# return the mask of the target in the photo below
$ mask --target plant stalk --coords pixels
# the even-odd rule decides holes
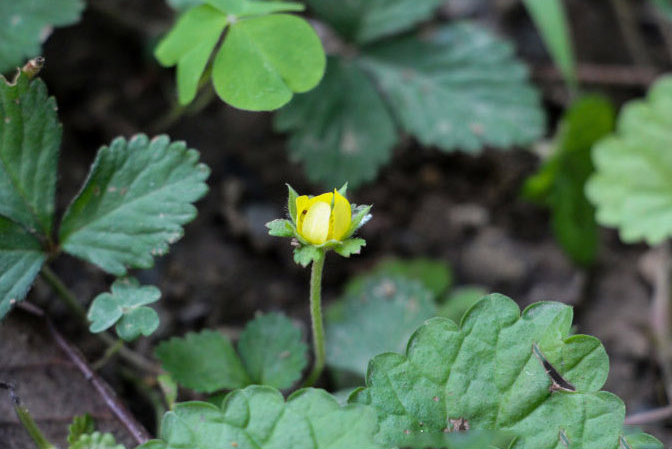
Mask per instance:
[[[26,407],[22,405],[11,384],[7,384],[3,382],[0,382],[0,388],[6,389],[9,391],[10,397],[14,405],[15,412],[24,428],[28,433],[38,449],[58,449],[48,441],[39,428]]]
[[[324,368],[326,356],[323,319],[322,315],[321,294],[321,285],[324,263],[326,255],[324,251],[320,251],[320,256],[312,262],[310,289],[310,305],[314,353],[314,364],[311,372],[302,385],[308,387],[314,385],[319,378]]]

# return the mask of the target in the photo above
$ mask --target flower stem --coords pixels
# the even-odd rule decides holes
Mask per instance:
[[[325,251],[320,251],[320,256],[313,261],[311,273],[310,296],[310,304],[312,327],[314,352],[315,358],[313,368],[311,372],[302,385],[306,387],[312,386],[319,378],[324,368],[326,355],[325,346],[324,330],[322,314],[321,295],[321,285],[325,256]]]
[[[8,390],[16,413],[23,427],[28,433],[38,449],[56,449],[56,447],[47,440],[39,428],[26,407],[21,404],[21,402],[15,392],[12,384],[0,383],[0,388]]]

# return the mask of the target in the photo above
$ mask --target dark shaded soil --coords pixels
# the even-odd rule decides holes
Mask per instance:
[[[197,115],[184,117],[167,129],[155,130],[158,119],[169,111],[173,95],[173,74],[157,65],[150,54],[157,38],[170,22],[171,13],[161,1],[103,0],[91,3],[79,25],[57,31],[45,46],[47,65],[42,75],[58,102],[64,129],[58,199],[61,212],[79,188],[98,147],[119,135],[161,131],[202,151],[202,158],[212,169],[209,195],[199,203],[199,217],[186,228],[186,234],[153,269],[135,273],[141,282],[158,284],[164,296],[157,306],[163,324],[155,335],[136,344],[147,355],[158,340],[210,326],[237,330],[258,311],[281,310],[307,323],[307,272],[293,263],[288,241],[268,237],[263,223],[283,215],[288,181],[300,192],[316,193],[322,188],[309,184],[300,167],[288,161],[284,136],[272,133],[270,114],[240,112],[215,101]],[[578,331],[600,337],[611,357],[612,369],[606,388],[624,399],[631,413],[662,406],[666,401],[648,332],[650,287],[637,270],[645,246],[623,246],[611,230],[602,232],[603,249],[595,267],[587,272],[576,267],[565,257],[550,233],[547,211],[522,201],[518,194],[522,181],[536,170],[540,161],[533,153],[519,149],[504,151],[487,150],[476,156],[425,149],[406,137],[376,182],[350,194],[355,203],[374,203],[374,219],[361,231],[368,244],[362,255],[346,260],[327,259],[324,287],[327,301],[338,296],[344,281],[387,255],[436,257],[451,264],[458,284],[479,284],[515,298],[522,306],[538,300],[556,300],[575,305]],[[579,59],[584,63],[633,65],[609,2],[568,1]],[[459,1],[449,2],[440,15],[446,20],[456,16],[476,19],[514,40],[521,56],[537,68],[548,64],[543,47],[523,9],[516,2]],[[92,267],[65,256],[56,260],[54,267],[80,299],[88,301],[109,286],[111,279]],[[102,350],[69,316],[45,284],[39,281],[29,298],[54,315],[56,323],[94,360]],[[633,1],[635,18],[647,48],[648,64],[662,71],[671,65],[648,7]],[[154,431],[154,418],[146,405],[138,405],[138,393],[110,367],[104,373],[149,429]],[[537,80],[545,95],[551,130],[568,96],[560,83],[543,77]],[[623,86],[596,84],[588,88],[608,94],[617,104],[644,93],[646,85],[630,84]],[[53,385],[53,392],[29,375],[17,375],[16,383],[34,385],[52,398],[83,394],[78,385]],[[663,424],[647,429],[668,443],[672,434]],[[44,404],[32,404],[38,414],[56,398]],[[19,438],[13,430],[0,438]]]

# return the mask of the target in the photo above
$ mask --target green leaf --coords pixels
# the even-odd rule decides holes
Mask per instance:
[[[368,222],[372,217],[370,213],[372,206],[370,205],[358,205],[352,204],[352,219],[349,230],[346,232],[346,236],[350,236],[355,232],[362,226]]]
[[[352,1],[326,0],[307,0],[306,2],[317,15],[330,24],[347,39],[360,43],[366,43],[374,40],[410,29],[417,23],[431,18],[435,10],[444,3],[443,0],[424,0],[420,2],[413,0],[356,0]]]
[[[46,255],[42,250],[40,242],[23,228],[4,217],[0,216],[0,321],[13,306],[24,298],[46,259]]]
[[[307,346],[302,340],[301,331],[286,316],[276,313],[270,313],[256,318],[247,324],[238,341],[238,350],[251,382],[275,387],[281,389],[289,388],[301,377],[301,373],[307,364]]]
[[[57,174],[58,154],[61,137],[61,126],[58,121],[56,101],[48,97],[46,87],[40,79],[29,81],[27,76],[22,73],[15,84],[10,84],[0,76],[0,214],[23,226],[30,232],[50,237],[54,210],[54,198]],[[13,5],[22,2],[8,2]]]
[[[230,393],[220,408],[208,403],[194,402],[179,404],[164,416],[161,428],[161,440],[152,440],[137,449],[228,449],[234,447],[241,449],[382,449],[372,438],[377,426],[375,415],[370,408],[356,405],[341,407],[332,396],[322,390],[306,389],[294,393],[285,402],[280,392],[268,386],[252,386]]]
[[[460,322],[464,314],[475,304],[482,298],[487,295],[487,291],[484,288],[476,286],[457,287],[455,290],[451,291],[444,303],[442,304],[437,312],[437,316],[448,318],[456,322]]]
[[[597,208],[597,221],[601,224],[618,228],[622,240],[628,244],[643,240],[653,246],[672,236],[672,190],[670,182],[672,178],[672,95],[672,76],[667,76],[656,82],[651,88],[646,100],[631,101],[624,107],[619,116],[616,133],[598,142],[591,152],[596,171],[591,177],[586,187],[586,195]]]
[[[594,208],[584,195],[585,183],[594,170],[590,154],[592,146],[600,139],[612,131],[614,127],[615,111],[609,100],[600,96],[587,96],[576,101],[567,112],[563,119],[555,140],[555,151],[538,173],[527,180],[522,193],[529,198],[547,204],[552,210],[552,225],[556,238],[565,250],[576,263],[589,266],[594,260],[598,247],[598,229],[594,216]]]
[[[296,234],[293,224],[289,220],[283,219],[276,219],[269,222],[265,225],[269,230],[269,235],[273,236],[282,237],[292,237]]]
[[[178,240],[183,234],[182,226],[196,217],[196,209],[192,204],[207,192],[205,181],[209,174],[208,167],[198,162],[199,154],[194,150],[188,150],[184,142],[170,142],[168,136],[158,136],[150,141],[145,135],[137,135],[129,141],[119,138],[99,150],[84,187],[65,213],[60,231],[60,241],[64,251],[95,264],[109,273],[119,276],[125,275],[128,268],[148,268],[152,266],[154,256],[164,254],[168,249],[168,245]]]
[[[361,65],[373,75],[389,102],[402,127],[417,138],[424,145],[434,145],[444,150],[460,149],[474,153],[485,146],[504,148],[532,143],[543,134],[545,118],[536,89],[529,83],[527,71],[523,64],[515,59],[512,45],[495,37],[480,27],[464,23],[439,28],[425,38],[406,37],[368,49],[362,54]]]
[[[87,434],[93,433],[95,430],[95,425],[92,417],[88,413],[80,416],[74,416],[72,424],[68,428],[68,433],[67,442],[71,445],[75,443],[79,440],[82,435]]]
[[[294,93],[305,92],[315,87],[323,76],[325,68],[325,55],[319,38],[311,26],[303,19],[295,16],[278,14],[245,19],[231,25],[228,33],[214,60],[212,75],[215,90],[222,100],[237,108],[255,111],[264,111],[278,109],[290,101]]]
[[[306,245],[294,249],[294,262],[304,267],[308,266],[312,262],[318,258],[323,257],[322,250],[311,245]]]
[[[103,434],[97,431],[90,434],[81,435],[79,439],[75,442],[70,444],[69,449],[125,449],[123,445],[117,444],[113,435],[109,433]]]
[[[162,367],[181,385],[199,392],[211,393],[218,390],[239,388],[249,385],[250,381],[241,361],[235,351],[229,338],[219,332],[208,330],[204,330],[199,333],[189,333],[183,338],[175,337],[161,343],[156,348],[155,355],[162,363]]]
[[[5,73],[23,64],[25,59],[37,56],[41,53],[41,44],[50,33],[52,28],[69,25],[78,21],[85,4],[82,0],[60,0],[56,3],[52,0],[40,0],[22,1],[0,1],[0,73]]]
[[[160,387],[164,397],[164,399],[169,409],[173,409],[176,403],[178,395],[178,386],[172,377],[168,374],[162,374],[157,377],[157,381]]]
[[[380,167],[389,161],[397,136],[393,120],[371,80],[355,64],[330,57],[325,77],[315,90],[307,94],[298,96],[275,116],[274,126],[277,131],[291,133],[288,145],[293,159],[304,164],[304,171],[309,179],[331,187],[341,185],[347,181],[351,189],[374,179]]]
[[[404,447],[423,448],[464,449],[481,449],[497,447],[508,447],[514,438],[504,432],[480,431],[470,430],[468,431],[445,432],[439,433],[425,433],[404,435],[397,444]]]
[[[621,448],[626,449],[663,449],[663,444],[658,440],[650,435],[641,432],[637,432],[621,437]]]
[[[158,328],[159,322],[158,316],[154,310],[145,306],[159,300],[161,294],[158,288],[151,286],[142,286],[133,278],[117,279],[112,286],[111,293],[102,293],[95,298],[89,309],[87,317],[91,322],[90,329],[92,333],[102,332],[116,324],[116,331],[120,338],[127,341],[132,341],[141,335],[149,336]]]
[[[561,0],[524,0],[524,3],[529,13],[541,35],[548,50],[563,76],[568,86],[573,89],[577,89],[577,78],[575,66],[575,62],[571,40],[570,31],[566,15],[565,9]]]
[[[435,318],[429,320],[416,331],[408,343],[406,355],[382,354],[371,360],[367,377],[367,388],[358,390],[350,399],[355,402],[373,405],[377,409],[380,426],[378,442],[385,445],[394,444],[403,434],[440,433],[462,418],[474,430],[503,430],[519,436],[513,447],[517,449],[551,449],[568,446],[586,449],[618,449],[625,412],[624,403],[611,393],[599,391],[608,375],[608,357],[598,339],[583,335],[569,335],[572,323],[572,308],[561,303],[545,302],[533,304],[523,311],[522,316],[516,303],[503,295],[493,294],[483,299],[469,310],[459,326],[449,319]]]
[[[347,284],[345,288],[348,295],[355,295],[360,293],[366,283],[370,278],[384,276],[392,278],[396,278],[400,277],[419,281],[425,287],[432,292],[433,297],[437,297],[446,291],[452,283],[453,274],[450,268],[445,262],[436,259],[422,258],[410,259],[392,258],[388,258],[380,261],[369,273],[352,278]]]
[[[360,290],[345,297],[328,308],[326,315],[326,343],[327,363],[331,368],[348,371],[364,376],[370,359],[377,354],[389,351],[403,351],[409,336],[425,320],[435,315],[435,308],[432,293],[416,281],[375,274],[364,280]]]
[[[175,10],[179,12],[183,12],[194,7],[202,5],[205,2],[202,0],[167,0],[167,3]]]
[[[297,12],[302,11],[306,8],[300,3],[280,1],[262,1],[240,0],[202,0],[206,3],[216,8],[223,13],[229,15],[233,15],[240,18],[252,16],[263,15],[284,12]]]
[[[345,240],[339,245],[334,246],[335,252],[344,257],[349,257],[354,254],[360,254],[362,247],[366,246],[366,240],[359,238],[350,238]]]

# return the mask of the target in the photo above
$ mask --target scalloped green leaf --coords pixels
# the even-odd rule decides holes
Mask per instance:
[[[167,371],[177,383],[183,386],[199,392],[211,393],[219,390],[241,388],[250,384],[250,380],[240,359],[229,338],[219,332],[208,330],[204,330],[198,333],[189,333],[183,338],[175,337],[160,343],[155,350],[155,356],[161,361],[163,369]]]
[[[360,254],[362,248],[366,246],[366,240],[359,238],[350,238],[345,240],[339,245],[334,246],[334,251],[343,257],[349,257],[355,254]]]
[[[8,0],[0,2],[0,73],[5,73],[23,64],[25,59],[37,56],[41,53],[41,44],[50,33],[52,28],[69,25],[78,22],[85,3],[81,0],[60,0],[56,2],[52,0],[44,0],[18,1]]]
[[[437,311],[437,316],[448,318],[456,322],[460,322],[465,313],[475,304],[481,299],[488,294],[487,290],[479,286],[461,286],[451,291],[446,298]]]
[[[0,214],[16,222],[32,233],[50,237],[53,219],[59,148],[61,139],[61,126],[58,120],[56,103],[54,97],[48,97],[46,86],[40,79],[31,80],[22,72],[13,85],[0,76]]]
[[[360,43],[364,43],[407,30],[417,23],[431,18],[435,11],[445,0],[424,0],[419,2],[415,0],[353,0],[349,1],[329,0],[306,0],[306,2],[317,15],[330,24],[345,38]]]
[[[116,324],[116,330],[119,337],[126,341],[132,341],[141,335],[149,336],[159,327],[159,317],[154,310],[146,306],[159,300],[161,293],[157,287],[147,285],[141,286],[136,279],[131,278],[117,279],[111,287],[111,293],[102,293],[95,298],[90,306],[87,317],[91,324],[89,330],[93,333],[103,332]]]
[[[370,359],[377,354],[389,351],[403,351],[410,335],[421,323],[435,314],[436,308],[433,293],[417,281],[376,273],[361,281],[361,287],[341,300],[331,305],[326,312],[326,344],[327,365],[333,369],[343,370],[364,377]]]
[[[258,317],[248,323],[240,336],[238,343],[238,351],[252,383],[266,385],[281,389],[289,388],[301,377],[301,373],[308,363],[307,354],[308,347],[302,340],[301,330],[294,325],[286,316],[278,313],[269,313]]]
[[[100,148],[83,188],[65,213],[60,231],[60,241],[64,251],[94,264],[111,274],[122,276],[126,274],[128,268],[148,268],[152,266],[154,256],[166,253],[169,245],[183,236],[183,226],[196,216],[196,208],[191,204],[201,198],[207,191],[206,180],[209,174],[209,168],[200,162],[198,151],[187,148],[184,142],[171,142],[167,136],[158,136],[151,140],[146,135],[137,135],[129,141],[123,138],[116,138],[111,144]]]
[[[334,398],[323,390],[311,389],[300,390],[290,396],[286,402],[280,392],[268,386],[251,386],[241,390],[236,390],[228,395],[220,408],[210,403],[190,402],[176,405],[175,409],[164,416],[159,440],[152,440],[137,449],[229,449],[233,447],[241,449],[383,449],[372,440],[377,428],[375,413],[370,408],[358,405],[340,406]]]
[[[405,355],[388,353],[377,356],[371,362],[367,376],[367,387],[354,393],[350,400],[357,403],[369,404],[376,408],[381,426],[377,438],[380,444],[392,444],[404,434],[437,433],[452,430],[464,420],[471,429],[508,431],[519,436],[511,447],[515,449],[552,449],[568,446],[586,449],[619,449],[625,410],[623,402],[611,393],[599,391],[606,379],[608,371],[608,356],[597,338],[584,335],[569,336],[573,315],[571,307],[560,303],[544,302],[531,305],[521,313],[516,303],[503,295],[493,294],[483,299],[468,311],[459,326],[449,319],[433,318],[421,326],[410,339]]]
[[[601,96],[593,95],[581,98],[574,102],[564,116],[555,140],[555,148],[553,153],[540,169],[538,173],[527,179],[522,194],[531,200],[541,202],[552,209],[552,226],[556,238],[566,252],[576,263],[586,266],[592,264],[598,249],[598,228],[594,216],[596,211],[584,194],[586,181],[595,170],[591,158],[591,149],[598,140],[613,131],[615,118],[614,108],[609,100]]]
[[[597,209],[596,219],[600,224],[618,228],[622,241],[629,243],[644,241],[651,245],[655,245],[672,236],[672,76],[667,76],[658,80],[650,89],[646,99],[631,101],[624,107],[619,115],[616,132],[593,146],[592,155],[596,170],[589,180],[586,189],[587,196]]]
[[[69,449],[126,449],[122,444],[117,444],[113,435],[109,433],[103,433],[96,431],[92,433],[81,435],[75,442],[70,444]]]
[[[398,139],[393,120],[375,86],[362,70],[353,63],[330,57],[325,77],[317,88],[309,93],[298,96],[275,116],[274,127],[277,131],[291,133],[288,144],[292,160],[303,163],[305,173],[310,180],[332,187],[341,185],[347,181],[351,189],[374,179],[380,167],[389,161],[394,146]]]
[[[514,49],[511,44],[496,37],[481,27],[465,22],[438,28],[424,37],[405,37],[365,49],[361,57],[361,65],[375,78],[403,129],[413,135],[424,145],[433,145],[447,151],[458,149],[475,153],[486,146],[501,148],[529,144],[544,135],[545,119],[538,92],[529,81],[527,68],[514,57]]]

